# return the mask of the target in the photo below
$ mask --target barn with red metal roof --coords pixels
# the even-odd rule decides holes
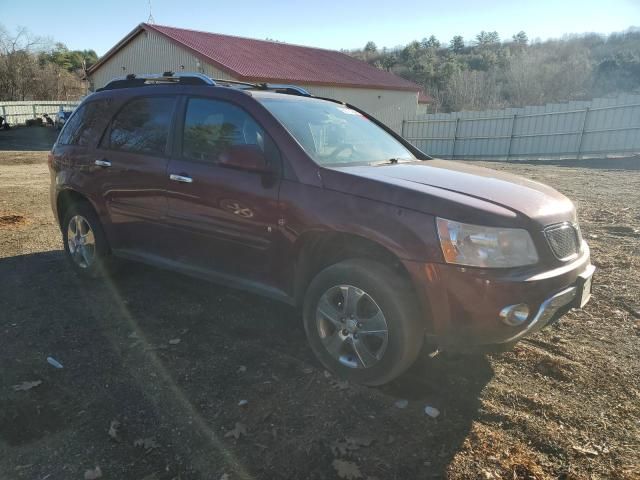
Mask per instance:
[[[341,52],[319,48],[198,31],[152,24],[141,23],[102,57],[87,71],[93,88],[100,88],[113,78],[129,74],[160,73],[167,71],[201,72],[214,78],[229,80],[296,84],[316,95],[335,98],[353,104],[375,116],[399,132],[403,119],[415,117],[421,87],[392,73],[377,68]]]

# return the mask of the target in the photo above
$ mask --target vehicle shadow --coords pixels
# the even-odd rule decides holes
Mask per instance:
[[[376,389],[346,384],[325,373],[308,348],[298,312],[286,305],[144,266],[128,265],[115,277],[93,282],[79,279],[67,265],[60,250],[0,259],[0,307],[4,340],[0,355],[2,386],[37,380],[43,383],[28,391],[0,391],[0,453],[7,461],[0,473],[7,475],[28,456],[33,476],[45,475],[77,464],[89,445],[100,452],[100,467],[120,478],[141,478],[155,470],[183,478],[219,478],[226,470],[254,478],[331,478],[336,474],[331,463],[336,459],[357,463],[365,474],[385,478],[441,477],[467,437],[480,407],[480,393],[494,374],[486,356],[422,356],[410,370],[391,384]],[[116,443],[105,433],[114,419],[124,426]],[[153,438],[153,448],[145,452],[133,444],[140,439]],[[50,355],[65,366],[60,371],[46,363]],[[437,419],[423,413],[426,405],[439,409]],[[409,400],[405,409],[393,405],[400,399]],[[233,433],[238,421],[248,432]],[[248,406],[237,406],[240,399],[248,400]],[[371,438],[356,444],[354,438]]]

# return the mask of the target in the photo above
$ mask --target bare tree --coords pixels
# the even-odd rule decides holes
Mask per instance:
[[[498,83],[493,75],[489,73],[481,71],[459,70],[452,74],[445,88],[443,98],[447,108],[451,111],[472,110],[481,110],[491,108],[499,108],[503,106],[500,97],[500,92]]]
[[[0,100],[26,100],[30,99],[47,100],[78,98],[83,94],[82,71],[74,72],[72,68],[65,68],[64,64],[55,62],[53,57],[55,53],[62,49],[64,45],[59,44],[52,48],[53,43],[50,39],[32,35],[25,27],[18,27],[13,35],[0,25]],[[71,55],[76,52],[67,52]]]
[[[42,48],[44,42],[43,38],[31,36],[25,27],[19,27],[13,36],[4,28],[0,26],[0,99],[24,100],[28,95],[34,83],[38,65],[33,54],[37,49]]]

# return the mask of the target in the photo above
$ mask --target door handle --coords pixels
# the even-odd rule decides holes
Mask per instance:
[[[101,167],[111,167],[111,162],[107,160],[95,160],[94,164]]]
[[[176,174],[170,174],[169,179],[170,177],[170,180],[179,182],[184,183],[192,183],[193,181],[194,180],[190,177]]]

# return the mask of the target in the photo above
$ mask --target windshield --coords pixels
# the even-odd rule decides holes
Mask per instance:
[[[301,100],[287,97],[259,99],[295,138],[311,158],[320,165],[328,165],[345,164],[354,165],[393,161],[414,160],[414,155],[398,141],[373,122],[358,112],[339,104],[317,99]]]

